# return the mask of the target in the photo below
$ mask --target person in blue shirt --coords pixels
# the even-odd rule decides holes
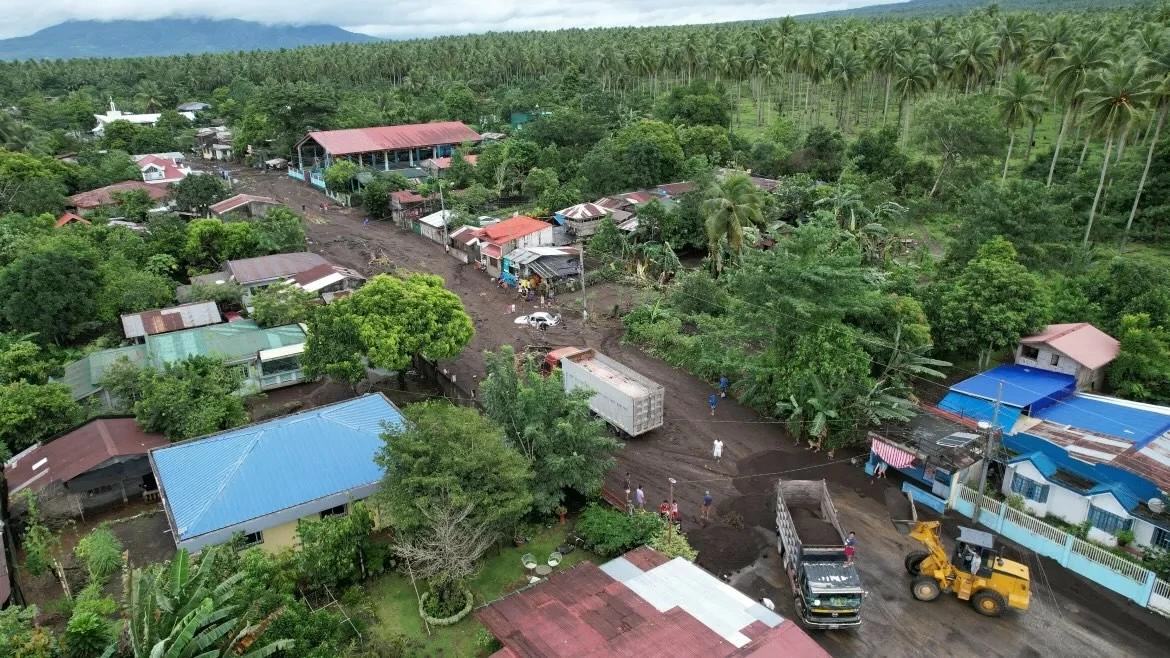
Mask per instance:
[[[712,416],[714,416],[719,397],[714,393],[710,395],[709,404]]]
[[[722,375],[719,381],[720,397],[725,399],[729,385],[729,381],[726,375]]]
[[[713,500],[713,499],[709,491],[706,491],[703,499],[703,503],[700,517],[702,521],[710,521],[710,510]]]

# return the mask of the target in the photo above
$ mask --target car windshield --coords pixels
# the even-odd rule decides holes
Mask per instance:
[[[816,607],[841,610],[846,609],[855,609],[861,606],[862,598],[860,594],[851,594],[844,594],[824,595],[814,598],[813,605]]]

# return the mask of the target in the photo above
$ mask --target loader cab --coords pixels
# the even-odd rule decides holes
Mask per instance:
[[[971,573],[972,564],[977,555],[979,560],[979,567],[976,576],[987,578],[991,577],[993,569],[1001,559],[994,546],[994,539],[990,533],[960,526],[959,533],[955,546],[955,551],[952,561],[955,566],[964,572]]]

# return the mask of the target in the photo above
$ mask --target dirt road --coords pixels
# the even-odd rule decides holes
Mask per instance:
[[[654,507],[668,495],[668,477],[678,480],[674,490],[691,543],[700,551],[699,564],[753,596],[773,599],[782,614],[791,615],[790,586],[783,581],[776,561],[773,489],[777,476],[829,480],[842,521],[859,536],[858,564],[868,591],[864,626],[854,632],[814,633],[819,643],[835,656],[1144,656],[1164,654],[1170,643],[1170,623],[1028,551],[1017,556],[1033,568],[1033,609],[994,620],[977,615],[968,605],[945,595],[929,605],[912,600],[901,559],[917,545],[893,531],[882,498],[884,483],[874,483],[841,452],[834,461],[793,444],[780,425],[726,398],[711,417],[706,400],[715,387],[621,342],[621,324],[604,316],[616,304],[628,308],[636,294],[612,286],[591,290],[590,322],[582,323],[579,313],[566,312],[565,326],[542,333],[513,324],[513,318],[533,309],[518,303],[514,314],[506,310],[515,297],[493,287],[487,276],[445,255],[439,245],[384,221],[364,225],[361,209],[316,210],[325,197],[314,189],[280,174],[233,168],[241,191],[272,196],[298,210],[308,208],[306,227],[312,250],[368,276],[395,268],[439,274],[462,299],[478,331],[470,347],[458,358],[442,364],[470,389],[483,374],[482,351],[510,343],[516,347],[582,345],[593,346],[666,387],[666,426],[626,444],[606,486],[620,491],[626,473],[645,487],[648,507]],[[705,528],[695,523],[705,490],[714,496],[716,521]],[[711,450],[716,437],[726,442],[721,461],[714,461]],[[578,308],[579,300],[561,298],[557,301],[570,312]]]

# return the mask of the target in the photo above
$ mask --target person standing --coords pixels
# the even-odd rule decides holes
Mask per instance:
[[[722,375],[719,381],[720,397],[725,399],[727,391],[729,387],[729,381],[726,375]]]
[[[625,475],[624,484],[624,488],[626,495],[627,499],[629,499],[632,488],[631,483],[631,475],[628,471]]]
[[[846,564],[852,565],[854,561],[855,548],[856,544],[856,539],[855,532],[850,531],[845,541],[844,550],[846,557]]]
[[[716,461],[720,461],[724,445],[724,443],[719,439],[715,439],[713,443],[713,455]]]
[[[710,405],[711,416],[714,416],[717,404],[719,398],[716,394],[712,393],[709,398],[709,407]]]
[[[670,512],[670,519],[671,523],[677,524],[679,521],[679,508],[677,500],[671,501]]]
[[[713,500],[709,490],[707,490],[704,495],[700,518],[704,521],[710,521],[710,510]]]
[[[635,492],[635,502],[639,510],[644,510],[645,498],[644,491],[642,485],[639,485]]]
[[[659,515],[665,519],[669,518],[671,511],[671,506],[668,500],[664,499],[660,505],[658,509]]]

